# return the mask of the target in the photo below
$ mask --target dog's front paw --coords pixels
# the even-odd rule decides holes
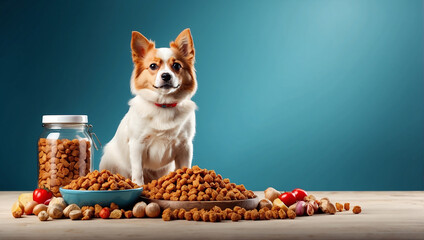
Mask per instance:
[[[140,186],[143,185],[144,185],[144,181],[143,177],[138,177],[140,178],[134,177],[136,178],[132,178],[132,182],[133,182]]]

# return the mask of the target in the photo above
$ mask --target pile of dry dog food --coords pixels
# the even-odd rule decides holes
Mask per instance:
[[[237,200],[243,200],[256,197],[254,193],[248,190],[242,185],[231,184],[228,178],[223,179],[220,174],[216,174],[214,170],[201,169],[197,166],[193,166],[192,168],[185,167],[169,173],[169,174],[151,182],[148,184],[143,186],[143,196],[153,199],[159,199],[175,201],[214,201]]]

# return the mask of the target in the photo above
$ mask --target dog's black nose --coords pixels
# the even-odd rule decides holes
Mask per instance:
[[[171,75],[168,73],[164,73],[161,75],[162,81],[163,79],[166,83],[167,82],[171,79]]]

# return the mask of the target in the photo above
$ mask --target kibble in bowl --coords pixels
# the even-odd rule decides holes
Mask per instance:
[[[108,170],[104,170],[100,171],[96,170],[86,175],[87,176],[80,177],[72,181],[67,185],[63,187],[63,189],[82,190],[91,190],[95,191],[100,190],[121,190],[139,188],[137,184],[119,174],[113,174]]]
[[[125,178],[119,174],[113,174],[107,170],[98,171],[96,170],[83,177],[74,180],[70,183],[62,188],[60,188],[60,192],[67,203],[70,204],[74,203],[81,207],[84,206],[94,206],[95,204],[99,204],[103,206],[109,205],[113,202],[124,208],[131,207],[137,200],[140,196],[143,190],[144,189],[130,180]]]

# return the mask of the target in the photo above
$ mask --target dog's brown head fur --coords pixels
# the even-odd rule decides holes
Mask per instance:
[[[170,43],[170,48],[155,48],[155,43],[149,40],[138,32],[132,32],[132,42],[131,40],[132,57],[134,64],[134,70],[131,82],[133,93],[137,94],[141,94],[146,91],[153,91],[159,98],[179,101],[192,97],[197,89],[197,85],[194,65],[195,59],[195,51],[192,37],[189,29],[184,29],[174,41]]]

